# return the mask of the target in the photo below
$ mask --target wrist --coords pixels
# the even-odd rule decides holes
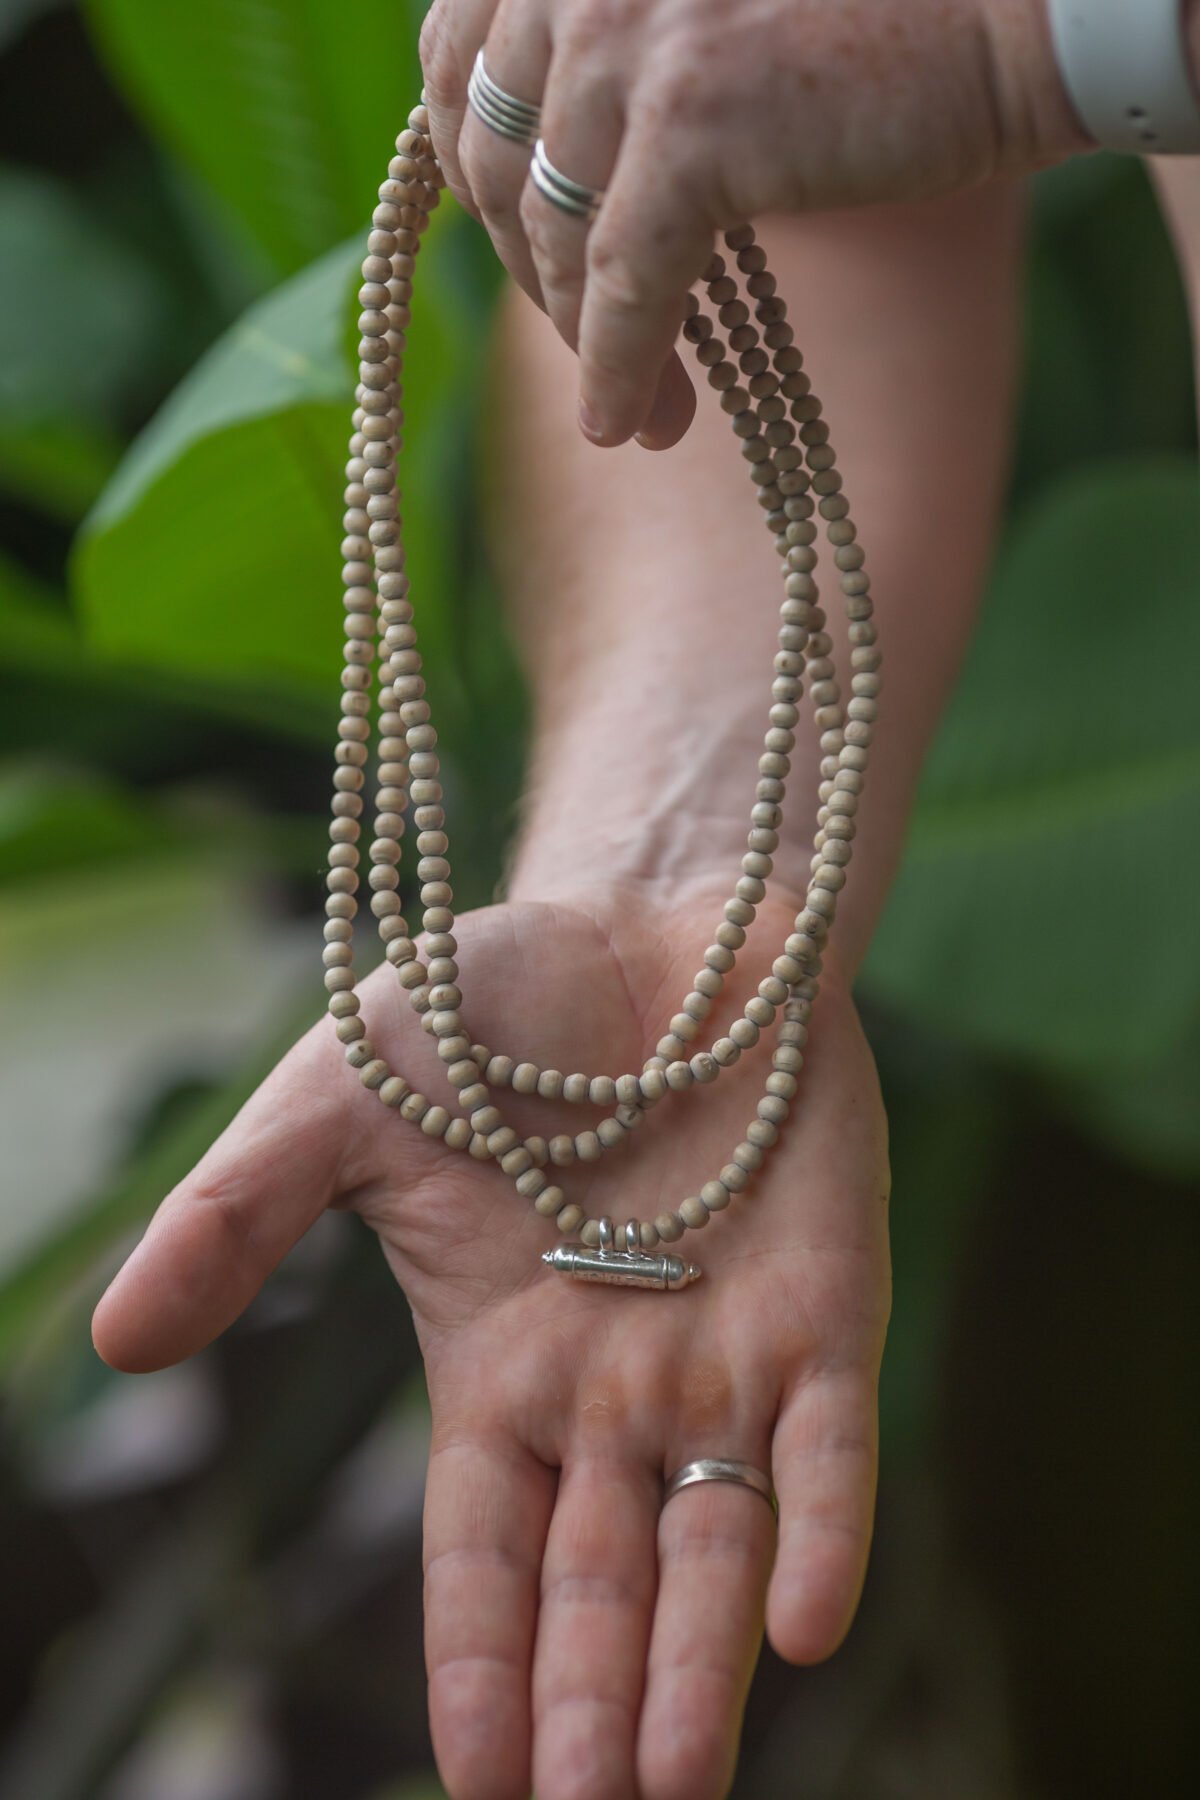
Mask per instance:
[[[988,41],[1001,140],[1001,163],[1003,171],[1016,174],[1031,172],[1097,147],[1075,111],[1055,53],[1046,0],[981,0],[981,20]]]

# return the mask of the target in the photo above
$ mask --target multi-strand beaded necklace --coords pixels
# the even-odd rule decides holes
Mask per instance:
[[[748,225],[724,234],[748,299],[722,256],[716,254],[702,278],[718,324],[691,298],[683,330],[730,420],[782,562],[784,588],[769,711],[742,869],[688,995],[641,1071],[612,1075],[561,1072],[499,1054],[472,1040],[463,1021],[449,854],[437,742],[425,688],[402,543],[396,466],[403,425],[401,371],[416,255],[443,185],[423,104],[413,110],[378,195],[359,294],[360,366],[347,475],[342,553],[346,636],[327,881],[325,981],[336,1032],[361,1083],[426,1134],[481,1161],[494,1160],[534,1210],[575,1240],[545,1252],[544,1261],[586,1279],[675,1290],[697,1277],[699,1269],[657,1248],[703,1226],[745,1188],[779,1138],[797,1088],[825,941],[846,876],[877,709],[881,664],[863,558],[821,414],[765,257]],[[727,1164],[674,1209],[624,1223],[618,1248],[610,1219],[591,1220],[547,1172],[617,1149],[665,1094],[711,1083],[774,1026],[776,1038],[764,1094]],[[819,803],[810,886],[791,935],[740,1016],[706,1049],[693,1048],[763,899],[778,839],[805,672],[821,741]],[[352,957],[372,679],[378,639],[380,704],[376,810],[366,881],[386,956],[436,1047],[461,1111],[430,1101],[376,1053],[360,1014]],[[505,1122],[493,1093],[502,1090],[607,1109],[605,1118],[576,1134],[523,1138]],[[851,698],[843,709],[817,586],[814,512],[824,521],[849,620]],[[409,805],[416,831],[424,945],[420,953],[400,908],[398,863]]]

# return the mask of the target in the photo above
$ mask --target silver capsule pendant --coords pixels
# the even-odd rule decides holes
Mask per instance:
[[[595,1250],[580,1242],[563,1244],[543,1253],[542,1260],[550,1266],[578,1280],[669,1291],[681,1290],[700,1277],[702,1269],[675,1255],[651,1255],[640,1247],[636,1223],[631,1221],[626,1225],[624,1249],[615,1248],[612,1220],[605,1216],[599,1222],[600,1247]]]

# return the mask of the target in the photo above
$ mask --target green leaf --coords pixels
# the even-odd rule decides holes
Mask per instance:
[[[1060,1074],[1082,1075],[1123,1061],[1150,1062],[1181,1037],[1196,1014],[1200,969],[1195,896],[1200,883],[1200,713],[1194,674],[1200,662],[1200,520],[1195,469],[1181,460],[1146,459],[1079,474],[1061,483],[1019,520],[1002,557],[966,668],[929,763],[903,867],[867,966],[867,985],[915,1015],[979,1045]]]
[[[181,836],[164,818],[110,782],[88,773],[27,764],[7,770],[0,768],[0,883],[11,884],[70,869],[138,858],[180,844]]]
[[[425,6],[414,0],[359,15],[337,0],[205,0],[199,5],[164,5],[161,0],[88,0],[87,11],[99,45],[118,83],[163,139],[206,180],[283,274],[298,269],[367,221],[398,133],[421,90],[415,40]]]
[[[63,440],[64,480],[87,484],[88,434],[101,433],[117,419],[127,394],[137,388],[147,340],[161,315],[163,291],[158,274],[99,225],[77,192],[48,176],[4,167],[0,171],[0,268],[30,272],[27,279],[6,281],[0,306],[0,473],[7,462],[30,463],[29,436],[39,428],[50,428],[42,454],[52,458],[57,440]],[[87,246],[87,274],[84,292],[72,275],[79,263],[81,244]],[[90,458],[106,454],[101,445]],[[80,321],[86,305],[86,329]]]
[[[1149,176],[1136,158],[1102,155],[1075,158],[1037,178],[1026,304],[1026,362],[1013,489],[1018,502],[1041,495],[1049,482],[1099,458],[1168,451],[1195,452],[1196,429],[1190,321],[1178,265]]]
[[[353,400],[353,375],[347,351],[349,307],[362,245],[342,246],[255,306],[189,376],[133,448],[81,534],[75,562],[75,583],[89,642],[107,656],[177,672],[283,689],[335,711],[341,614],[339,582],[343,473]],[[405,384],[406,446],[401,474],[405,497],[405,542],[440,721],[451,740],[469,719],[457,670],[463,545],[471,495],[470,441],[493,281],[481,279],[475,256],[483,234],[465,217],[447,212],[432,227],[414,299]]]
[[[259,303],[200,362],[137,441],[81,533],[76,560],[77,590],[89,639],[105,654],[183,671],[306,683],[329,682],[336,667],[339,621],[337,589],[342,477],[353,383],[343,348],[343,322],[357,247],[343,246]]]

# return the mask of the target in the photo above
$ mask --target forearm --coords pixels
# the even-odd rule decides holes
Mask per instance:
[[[780,586],[778,565],[727,423],[705,388],[696,422],[681,446],[656,458],[634,446],[602,453],[583,443],[573,423],[570,358],[528,306],[519,302],[506,322],[501,380],[497,551],[534,700],[535,735],[525,813],[511,868],[512,897],[556,897],[591,886],[648,883],[668,902],[738,876],[770,688]],[[853,967],[863,954],[899,854],[922,757],[959,663],[988,562],[1003,493],[1018,354],[1021,198],[1015,189],[997,186],[954,200],[911,208],[770,222],[761,235],[827,414],[872,577],[885,660],[885,694],[849,883],[839,910],[837,939],[843,963]],[[775,858],[776,878],[798,895],[807,879],[820,759],[814,731],[802,725],[792,762],[786,832]],[[836,589],[826,580],[828,609],[836,632]]]

